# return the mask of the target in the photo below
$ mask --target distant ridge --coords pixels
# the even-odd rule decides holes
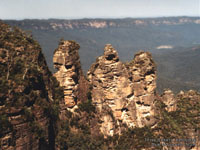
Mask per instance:
[[[190,49],[189,47],[194,47],[200,43],[200,17],[192,17],[182,16],[180,17],[169,17],[147,18],[125,18],[111,19],[107,18],[105,19],[101,18],[93,19],[88,18],[68,20],[60,19],[42,19],[10,20],[6,20],[5,22],[13,26],[17,26],[29,32],[31,31],[35,39],[38,40],[43,50],[46,57],[48,65],[53,72],[53,63],[52,65],[53,51],[56,49],[58,41],[62,38],[69,40],[76,40],[80,45],[80,59],[82,63],[82,67],[84,72],[88,70],[90,65],[94,62],[96,57],[102,54],[102,50],[105,44],[110,43],[118,50],[120,59],[125,62],[131,60],[135,52],[139,50],[151,51],[153,56],[158,66],[158,80],[159,78],[158,86],[161,91],[164,87],[162,86],[164,82],[166,87],[169,87],[176,91],[185,87],[190,87],[191,84],[197,90],[199,86],[197,81],[200,81],[196,74],[198,74],[198,70],[193,70],[191,73],[191,78],[187,76],[185,71],[184,66],[190,67],[199,65],[191,62],[193,64],[187,64],[186,59],[179,58],[188,53],[184,51]],[[171,45],[174,49],[164,49],[164,51],[160,52],[155,48],[161,45]],[[193,56],[188,56],[190,59],[199,58],[199,56],[194,54]],[[171,82],[174,78],[177,80],[175,85]],[[175,57],[171,61],[172,53]],[[173,66],[179,67],[177,69]],[[172,52],[178,52],[175,54]],[[176,70],[180,68],[178,72]],[[171,85],[173,85],[173,89]]]

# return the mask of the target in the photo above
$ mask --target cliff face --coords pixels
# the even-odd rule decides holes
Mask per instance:
[[[36,41],[33,40],[31,36],[16,28],[12,28],[0,21],[0,68],[1,72],[0,77],[0,149],[14,149],[18,150],[22,149],[26,150],[27,149],[54,149],[54,125],[53,123],[56,119],[57,106],[55,105],[58,99],[62,98],[62,92],[59,88],[54,78],[49,71],[39,45]],[[59,91],[61,95],[56,95]]]

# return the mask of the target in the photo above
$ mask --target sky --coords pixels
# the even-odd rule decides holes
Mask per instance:
[[[131,17],[135,18],[142,17],[147,17],[180,16],[200,16],[200,0],[0,0],[0,19],[46,19],[51,18],[68,19],[91,18],[120,18]]]

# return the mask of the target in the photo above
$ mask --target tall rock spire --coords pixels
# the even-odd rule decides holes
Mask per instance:
[[[135,55],[133,61],[131,62],[129,66],[129,70],[132,76],[132,82],[134,93],[134,99],[136,106],[136,116],[137,120],[136,120],[138,127],[142,127],[146,125],[151,125],[155,123],[155,121],[153,117],[155,113],[154,104],[155,100],[156,86],[156,66],[154,62],[150,53],[146,52],[140,52],[136,54]]]
[[[125,123],[129,127],[142,127],[146,125],[152,126],[155,122],[154,115],[155,111],[154,106],[156,83],[156,68],[155,64],[152,59],[151,53],[141,52],[136,54],[133,61],[127,65],[123,64],[119,59],[117,51],[109,44],[107,44],[104,49],[104,55],[97,58],[96,63],[93,64],[88,72],[88,78],[90,83],[92,87],[92,99],[93,103],[98,109],[99,113],[106,114],[106,115],[102,115],[102,130],[104,134],[110,135],[113,133],[120,132],[121,129],[114,129],[114,125],[112,125],[113,128],[111,129],[111,124],[114,124],[114,119],[118,124]],[[105,112],[105,110],[111,110],[114,118],[112,121],[112,117],[107,114]],[[109,123],[109,127],[105,128]]]
[[[60,83],[60,87],[61,85],[64,89],[64,93],[65,105],[70,108],[76,105],[78,96],[78,89],[80,76],[84,75],[83,74],[81,68],[78,51],[80,47],[76,42],[72,41],[64,41],[62,40],[59,45],[57,49],[55,50],[53,59],[54,67],[58,70],[54,75]]]

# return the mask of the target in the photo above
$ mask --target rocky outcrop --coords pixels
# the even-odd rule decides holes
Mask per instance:
[[[172,111],[176,111],[177,103],[177,101],[172,91],[170,90],[165,90],[161,97],[162,97],[162,100],[163,102],[166,106],[166,110],[170,112]]]
[[[138,127],[142,127],[146,125],[152,125],[156,122],[155,121],[153,117],[155,114],[155,110],[154,105],[156,89],[156,66],[154,62],[150,53],[146,52],[140,52],[136,54],[135,55],[134,59],[128,66],[129,70],[131,74],[131,78],[133,87],[134,95],[134,100],[136,108],[136,118],[137,125]]]
[[[0,68],[1,72],[0,77],[0,149],[5,150],[23,150],[54,149],[55,140],[53,127],[56,122],[54,119],[59,116],[54,115],[56,107],[51,107],[63,96],[57,94],[60,90],[58,86],[56,86],[56,81],[48,69],[40,47],[37,42],[33,40],[31,36],[27,36],[24,32],[16,28],[12,28],[0,21]]]
[[[77,103],[78,98],[78,94],[79,82],[80,76],[83,76],[80,63],[78,51],[80,47],[76,42],[72,41],[61,41],[58,48],[55,50],[53,60],[54,66],[58,71],[53,75],[56,77],[60,84],[64,89],[64,93],[65,105],[70,108],[74,107]]]
[[[24,117],[24,113],[21,113],[19,109],[17,109],[11,108],[13,109],[5,114],[7,114],[10,125],[11,128],[5,131],[4,130],[4,134],[0,139],[0,148],[3,150],[11,150],[15,149],[17,150],[26,149],[37,150],[41,148],[47,149],[49,147],[47,142],[48,138],[48,127],[50,123],[49,119],[45,116],[42,109],[38,107],[33,107],[34,111],[32,112],[36,121],[25,120],[28,118]],[[30,109],[32,108],[28,108],[26,109]],[[44,135],[39,135],[42,134]]]
[[[104,55],[97,58],[96,63],[93,64],[88,72],[88,78],[90,83],[92,87],[92,100],[94,105],[98,108],[99,112],[102,112],[103,106],[108,106],[111,108],[114,118],[120,122],[125,123],[129,127],[142,127],[146,125],[152,125],[156,122],[153,117],[154,115],[154,105],[156,82],[156,72],[155,65],[150,54],[143,52],[136,54],[134,60],[127,66],[120,61],[117,53],[115,49],[109,44],[105,46]],[[110,117],[106,116],[107,119],[103,119],[103,122],[107,122],[108,125],[111,121]],[[112,131],[108,131],[109,134]]]
[[[111,110],[115,119],[125,122],[130,126],[135,126],[134,121],[134,113],[132,114],[127,115],[128,106],[132,104],[133,98],[133,91],[131,86],[131,82],[129,79],[129,73],[126,67],[119,59],[117,51],[109,44],[107,46],[106,44],[104,51],[104,55],[97,58],[96,63],[93,64],[88,72],[88,78],[90,83],[92,87],[92,98],[93,104],[97,107],[99,112],[103,112],[104,111],[103,106],[107,106],[112,109]],[[104,116],[102,120],[103,122],[102,126],[105,124],[112,124],[113,120],[111,119],[112,117],[108,115]],[[108,129],[107,133],[111,133],[109,135],[113,134],[114,129],[106,128]],[[105,128],[101,127],[104,128],[104,134],[105,132]]]

